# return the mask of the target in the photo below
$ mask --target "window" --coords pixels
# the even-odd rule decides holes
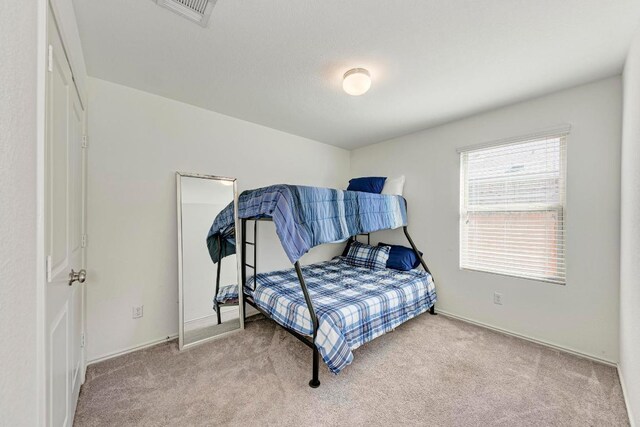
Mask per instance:
[[[498,144],[461,150],[461,198],[460,221],[461,242],[460,263],[461,268],[564,284],[566,275],[565,256],[565,196],[566,146],[568,129]]]

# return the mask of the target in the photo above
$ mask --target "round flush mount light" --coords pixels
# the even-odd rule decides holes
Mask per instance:
[[[357,96],[364,94],[371,88],[371,78],[368,70],[361,68],[353,68],[346,72],[343,77],[343,88],[346,93],[350,95]]]

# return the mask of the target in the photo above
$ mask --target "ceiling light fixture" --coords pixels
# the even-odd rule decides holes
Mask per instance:
[[[361,68],[355,68],[347,71],[343,77],[343,88],[346,93],[350,95],[357,96],[364,94],[371,88],[371,78],[368,70]]]

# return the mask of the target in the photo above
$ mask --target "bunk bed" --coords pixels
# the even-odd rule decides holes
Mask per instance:
[[[312,349],[312,378],[308,384],[314,388],[319,386],[319,361],[321,357],[332,373],[338,373],[353,360],[352,350],[414,317],[428,311],[435,315],[435,286],[430,271],[407,230],[406,201],[404,197],[303,186],[277,185],[243,192],[238,199],[238,212],[241,230],[241,272],[242,296],[236,286],[219,289],[220,259],[235,252],[235,224],[232,203],[215,218],[207,237],[207,245],[212,261],[219,263],[214,306],[225,304],[248,304],[279,325]],[[372,269],[351,265],[344,256],[302,267],[298,260],[313,247],[321,244],[346,241],[349,246],[361,235],[369,236],[373,231],[401,228],[423,270],[400,271],[388,269]],[[258,226],[259,221],[273,221],[284,251],[295,268],[259,274],[256,267]],[[247,224],[253,222],[253,241],[247,241]],[[248,246],[253,248],[253,265],[247,262]],[[247,278],[247,269],[252,269],[254,274]]]
[[[235,233],[232,228],[228,228],[225,233],[218,233],[214,239],[216,240],[215,244],[210,244],[208,238],[207,245],[213,262],[217,265],[213,304],[213,309],[216,313],[217,321],[218,325],[222,323],[221,316],[221,308],[227,306],[239,306],[239,296],[237,284],[220,287],[221,279],[222,259],[226,256],[233,254],[225,251],[233,250],[235,252],[234,246],[230,245],[222,246],[222,240],[231,239],[235,240]],[[214,247],[223,249],[221,250],[215,250]]]

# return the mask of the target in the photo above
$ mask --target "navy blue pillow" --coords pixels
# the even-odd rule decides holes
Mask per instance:
[[[384,186],[385,180],[386,182],[386,177],[362,177],[360,178],[355,178],[350,180],[348,185],[347,191],[356,191],[380,194]]]
[[[413,250],[413,249],[399,245],[391,245],[380,242],[377,246],[390,246],[391,248],[388,260],[387,261],[387,268],[389,268],[403,271],[407,271],[416,268],[420,265],[420,260]],[[419,253],[422,257],[422,252]]]

